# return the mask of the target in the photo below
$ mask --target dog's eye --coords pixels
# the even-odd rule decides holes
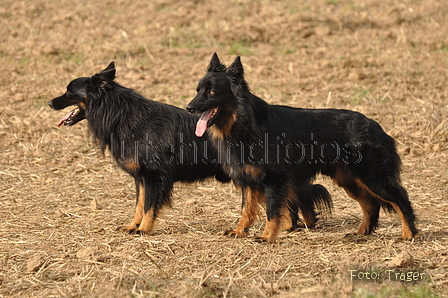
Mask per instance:
[[[210,90],[209,93],[209,95],[214,95],[215,93],[215,91],[214,90]]]

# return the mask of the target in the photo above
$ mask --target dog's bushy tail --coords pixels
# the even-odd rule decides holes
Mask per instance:
[[[333,204],[331,195],[325,187],[319,184],[306,184],[301,186],[297,189],[295,201],[290,204],[291,211],[292,227],[288,230],[293,231],[303,224],[309,228],[313,228],[318,220],[319,215],[323,213],[326,214],[331,213]],[[302,218],[299,218],[298,214],[299,208],[302,214]]]
[[[304,194],[306,198],[312,201],[315,208],[320,211],[326,213],[332,213],[333,203],[331,195],[325,187],[319,184],[314,184],[309,186],[306,190]]]

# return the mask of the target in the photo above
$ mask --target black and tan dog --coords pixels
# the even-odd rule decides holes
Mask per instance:
[[[59,121],[58,126],[64,125],[71,126],[86,118],[90,131],[103,150],[108,149],[120,168],[127,172],[134,178],[136,187],[136,206],[134,218],[123,230],[133,233],[146,234],[151,232],[155,221],[162,207],[170,205],[173,183],[177,181],[189,183],[215,177],[220,182],[230,182],[229,176],[224,173],[220,164],[220,154],[210,146],[207,137],[201,139],[193,134],[197,122],[200,117],[188,113],[184,110],[173,106],[149,100],[134,91],[115,82],[116,70],[113,61],[107,68],[91,77],[78,78],[69,83],[66,93],[49,102],[50,107],[58,111],[72,105],[76,107]],[[310,185],[303,188],[300,196],[305,203],[297,201],[291,203],[290,226],[297,227],[297,210],[301,209],[306,225],[312,225],[315,220],[314,206],[324,205],[329,206],[331,199],[327,190],[319,185]]]
[[[412,239],[417,232],[414,222],[415,218],[406,190],[400,185],[400,158],[396,151],[394,139],[386,134],[378,123],[357,112],[332,109],[303,109],[284,106],[270,105],[250,92],[244,77],[243,67],[239,57],[227,68],[220,62],[215,52],[210,62],[206,75],[198,83],[196,97],[188,104],[187,109],[190,113],[203,113],[196,126],[196,135],[200,137],[208,130],[213,145],[228,158],[224,168],[234,182],[245,190],[246,197],[240,222],[235,230],[229,233],[244,237],[244,232],[252,223],[253,214],[262,200],[266,199],[266,227],[260,239],[270,242],[274,242],[278,233],[280,220],[296,190],[312,182],[319,173],[329,176],[361,205],[364,215],[362,223],[356,233],[361,234],[369,234],[377,227],[380,207],[398,212],[402,223],[402,239]]]

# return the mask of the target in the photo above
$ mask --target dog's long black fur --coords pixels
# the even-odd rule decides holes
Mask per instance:
[[[114,81],[116,71],[113,61],[107,68],[92,77],[86,77],[75,79],[68,85],[66,93],[48,102],[51,108],[59,110],[71,105],[78,107],[62,119],[59,125],[73,125],[82,120],[87,119],[90,131],[104,151],[107,147],[119,167],[135,178],[137,200],[134,218],[130,224],[122,229],[143,234],[151,232],[152,228],[161,208],[171,204],[171,194],[174,182],[179,181],[189,183],[213,177],[222,182],[231,181],[215,159],[217,154],[207,150],[207,140],[203,141],[189,133],[197,120],[180,108],[148,100],[131,89],[122,86]]]
[[[361,205],[364,215],[357,234],[369,234],[377,228],[380,207],[398,212],[402,223],[402,238],[411,240],[417,232],[414,222],[415,218],[406,190],[400,185],[400,158],[396,151],[394,139],[385,133],[378,123],[357,112],[347,110],[327,109],[303,109],[269,104],[251,93],[244,78],[244,71],[239,56],[228,68],[220,62],[216,52],[212,57],[205,76],[199,81],[196,96],[187,106],[189,113],[203,113],[197,125],[196,133],[199,137],[208,129],[213,145],[229,157],[224,167],[226,171],[237,185],[250,190],[252,198],[247,197],[240,223],[233,233],[239,235],[242,229],[247,229],[251,223],[247,219],[261,196],[266,196],[267,225],[261,239],[274,242],[277,234],[280,218],[288,204],[291,191],[311,183],[319,173],[329,176]]]
[[[177,181],[189,183],[215,177],[219,182],[230,182],[229,176],[222,169],[217,151],[208,145],[208,138],[201,139],[192,134],[199,117],[191,115],[184,110],[170,105],[148,100],[131,89],[122,86],[114,81],[116,71],[113,61],[107,68],[91,77],[77,78],[68,84],[66,93],[49,102],[51,109],[60,110],[73,105],[77,107],[62,118],[58,125],[73,125],[86,118],[90,132],[103,150],[108,149],[119,167],[134,177],[136,188],[136,205],[134,217],[130,224],[121,228],[132,233],[146,234],[151,232],[155,221],[162,207],[170,205],[173,183]],[[303,188],[301,197],[313,196],[303,201],[312,202],[304,205],[294,201],[291,205],[292,228],[297,226],[297,213],[299,208],[310,217],[309,222],[313,222],[315,215],[314,207],[324,202],[327,206],[331,199],[327,190],[319,185],[310,185]]]

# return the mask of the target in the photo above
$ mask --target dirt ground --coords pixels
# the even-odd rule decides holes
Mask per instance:
[[[333,0],[270,1],[266,0],[194,1],[159,0],[149,1],[43,1],[3,0],[0,6],[0,153],[0,245],[0,297],[430,297],[445,296],[448,291],[448,99],[448,3],[444,0],[363,1]],[[402,180],[416,211],[420,232],[414,241],[402,241],[400,221],[396,214],[380,213],[380,229],[371,236],[343,237],[357,229],[362,217],[361,207],[328,179],[318,178],[333,194],[334,213],[323,216],[315,229],[280,234],[279,243],[272,245],[256,243],[253,238],[263,230],[264,218],[257,221],[248,238],[228,239],[221,232],[235,226],[241,211],[240,193],[233,185],[214,182],[175,186],[173,208],[164,211],[152,235],[142,237],[124,234],[115,230],[132,219],[135,200],[133,179],[118,169],[108,156],[103,157],[91,141],[84,121],[72,127],[55,127],[64,111],[54,112],[47,105],[48,101],[64,92],[67,84],[76,77],[93,75],[113,60],[117,68],[117,81],[152,99],[182,107],[189,103],[214,51],[228,64],[241,55],[248,83],[253,92],[270,103],[312,108],[332,107],[356,110],[377,121],[396,139],[403,164]],[[411,281],[394,280],[409,271],[423,278]],[[374,280],[366,280],[368,273],[378,275]],[[364,280],[355,280],[360,272]]]

